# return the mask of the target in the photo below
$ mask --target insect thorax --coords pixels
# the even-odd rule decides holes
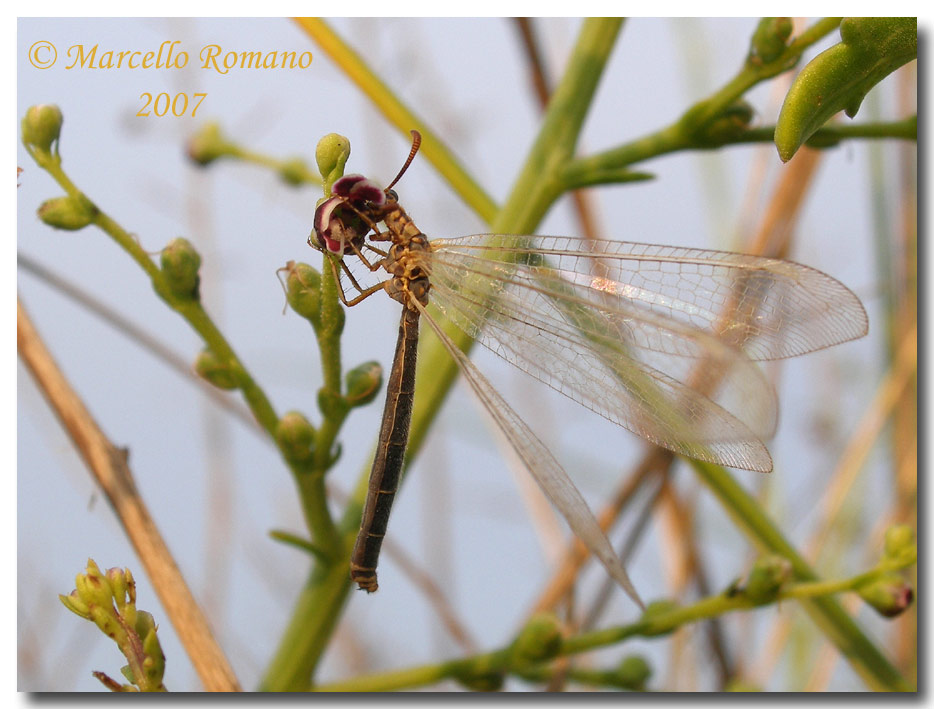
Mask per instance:
[[[431,287],[425,265],[430,248],[427,237],[421,233],[402,207],[392,201],[382,216],[387,229],[391,235],[393,242],[383,266],[392,277],[386,284],[385,288],[390,297],[409,307],[413,307],[409,301],[413,298],[424,305],[428,303],[428,293]]]

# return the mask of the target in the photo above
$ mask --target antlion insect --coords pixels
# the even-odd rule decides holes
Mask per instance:
[[[381,290],[403,305],[399,335],[363,517],[351,561],[351,577],[363,590],[376,591],[378,556],[403,463],[412,411],[419,319],[425,319],[459,367],[461,373],[539,485],[576,534],[634,600],[642,604],[623,567],[578,490],[558,462],[426,311],[429,300],[462,330],[516,366],[597,413],[656,444],[683,455],[731,467],[769,473],[773,463],[763,440],[773,436],[777,421],[775,393],[754,362],[795,356],[861,337],[868,329],[866,314],[858,298],[842,284],[817,270],[792,262],[727,252],[612,241],[584,241],[563,237],[478,235],[428,241],[401,207],[393,187],[414,159],[422,137],[414,130],[411,154],[392,183],[384,189],[360,175],[348,175],[334,182],[331,196],[316,209],[312,246],[329,253],[337,282],[341,268],[359,294],[350,300],[340,291],[341,302],[350,307]],[[362,289],[342,259],[352,253],[371,271],[384,270],[390,277],[371,287]]]

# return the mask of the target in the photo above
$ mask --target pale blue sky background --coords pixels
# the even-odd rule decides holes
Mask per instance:
[[[290,188],[262,168],[226,162],[198,171],[184,157],[184,140],[206,120],[216,118],[237,142],[272,155],[313,157],[317,138],[334,130],[350,138],[354,150],[347,168],[385,182],[395,174],[409,147],[294,23],[283,19],[131,19],[20,19],[17,34],[17,117],[34,103],[57,102],[66,117],[60,146],[66,171],[99,205],[154,253],[176,235],[190,239],[203,255],[202,292],[210,311],[280,413],[297,408],[318,422],[315,394],[320,382],[316,345],[305,321],[286,313],[275,270],[292,259],[320,263],[305,244],[319,190]],[[22,299],[64,370],[112,441],[129,447],[136,481],[191,585],[202,600],[245,688],[256,686],[308,569],[303,555],[268,539],[269,528],[303,531],[292,480],[272,447],[212,406],[197,388],[93,316],[22,271],[17,281]],[[129,566],[138,572],[139,606],[156,614],[169,662],[166,683],[177,690],[198,688],[196,678],[113,515],[29,377],[18,368],[18,618],[21,689],[97,690],[91,669],[117,676],[121,660],[112,644],[60,606],[55,594],[68,592],[89,555],[102,566]],[[469,395],[456,388],[396,504],[389,535],[424,565],[436,567],[455,607],[483,650],[506,642],[549,571],[506,461]],[[871,231],[869,145],[856,142],[828,152],[802,216],[794,258],[845,281],[863,299],[871,319],[869,338],[768,369],[777,378],[782,410],[773,477],[737,472],[744,486],[773,485],[774,511],[795,541],[810,531],[809,511],[878,380],[882,346]],[[538,116],[512,23],[501,19],[351,19],[333,23],[426,122],[438,132],[496,201],[504,199],[534,135]],[[581,138],[583,153],[606,149],[659,127],[726,81],[742,62],[754,20],[633,20],[625,27]],[[654,182],[594,191],[595,209],[607,238],[729,249],[756,222],[769,191],[746,192],[763,167],[771,178],[780,167],[773,148],[746,146],[711,155],[673,155],[639,166],[658,175]],[[193,362],[201,341],[155,295],[139,268],[100,231],[54,232],[35,217],[36,206],[61,191],[18,146],[17,164],[25,168],[17,194],[17,246],[21,252],[70,278]],[[460,655],[412,585],[390,559],[382,560],[377,595],[353,594],[320,678],[348,677],[360,662],[380,670]],[[641,440],[591,415],[478,349],[473,358],[551,445],[589,499],[600,501],[643,452]],[[486,231],[421,158],[397,188],[412,218],[432,237]],[[176,38],[192,57],[186,71],[64,70],[63,50],[74,44],[147,51]],[[398,320],[397,305],[375,298],[348,314],[343,350],[345,368],[373,358],[389,366]],[[745,570],[749,548],[702,492],[702,547],[717,589]],[[199,48],[213,42],[228,51],[310,50],[315,58],[307,70],[215,73],[196,68]],[[333,483],[349,490],[371,447],[382,398],[353,414],[343,430],[344,456],[332,474]],[[142,92],[207,92],[197,118],[136,118]],[[664,563],[654,532],[640,547],[630,569],[636,584],[649,600],[664,592]],[[556,76],[577,33],[577,21],[545,20],[538,25],[549,68]],[[42,72],[26,63],[27,50],[40,39],[59,49],[59,65]],[[538,229],[542,234],[575,234],[576,222],[563,201]],[[654,657],[661,682],[666,661],[660,643],[635,643],[606,652],[606,663],[637,649]],[[761,123],[773,123],[778,107],[770,85],[751,93]],[[887,503],[878,467],[871,467],[860,494]],[[860,681],[841,662],[832,687],[859,688]],[[606,622],[632,620],[633,607],[618,597]],[[876,552],[842,561],[840,573],[857,572]],[[817,422],[829,420],[824,447],[817,438]],[[891,162],[895,143],[880,146]],[[883,116],[895,117],[886,99]]]

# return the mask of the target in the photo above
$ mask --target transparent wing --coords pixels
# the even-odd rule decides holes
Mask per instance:
[[[471,389],[483,405],[483,409],[493,420],[548,498],[567,521],[572,531],[604,566],[611,576],[643,610],[644,605],[628,576],[622,564],[588,506],[568,475],[555,458],[463,353],[449,338],[419,303],[413,299],[414,303],[456,363]]]
[[[865,315],[858,300],[845,287],[822,273],[797,264],[730,253],[605,241],[587,242],[561,237],[537,237],[535,249],[486,245],[487,235],[433,241],[430,269],[433,301],[462,329],[520,368],[605,417],[662,446],[690,456],[735,467],[768,472],[772,462],[762,441],[774,432],[777,405],[771,387],[749,358],[768,359],[795,355],[858,336],[865,331]]]
[[[712,334],[743,350],[751,360],[770,360],[796,356],[861,337],[868,332],[868,320],[861,302],[844,284],[817,270],[794,262],[729,252],[603,240],[584,240],[566,237],[534,237],[533,247],[489,245],[489,239],[514,240],[518,237],[499,235],[478,235],[431,241],[439,253],[488,258],[529,269],[554,271],[587,299],[601,292],[606,301],[616,301],[622,308],[631,303]],[[643,334],[643,347],[668,351],[667,338],[656,338],[650,328]]]

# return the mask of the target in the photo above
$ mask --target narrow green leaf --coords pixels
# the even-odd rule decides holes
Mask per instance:
[[[869,90],[896,69],[917,57],[917,18],[848,18],[841,22],[840,29],[842,41],[815,57],[797,76],[786,97],[776,125],[775,143],[782,161],[788,161],[803,143],[836,113],[844,109],[852,119]]]

